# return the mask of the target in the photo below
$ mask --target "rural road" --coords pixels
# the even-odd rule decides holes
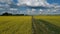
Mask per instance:
[[[60,27],[59,27],[55,25],[50,23],[50,22],[40,19],[35,19],[32,15],[32,33],[35,34],[60,34]]]

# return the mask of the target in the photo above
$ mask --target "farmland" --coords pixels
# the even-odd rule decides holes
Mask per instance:
[[[16,16],[18,17],[14,16],[0,16],[0,34],[31,34],[32,30],[31,23],[31,17],[29,16]]]
[[[33,28],[34,34],[60,34],[60,16],[34,16],[33,21]]]
[[[30,16],[0,16],[0,34],[60,34],[60,16],[34,16],[34,18],[33,18]]]
[[[39,19],[47,21],[58,26],[60,26],[60,16],[34,16],[35,19]]]

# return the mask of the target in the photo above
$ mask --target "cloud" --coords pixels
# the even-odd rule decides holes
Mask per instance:
[[[40,12],[44,10],[40,9]]]
[[[11,3],[12,0],[0,0],[1,4],[2,3],[12,4]]]
[[[48,4],[46,0],[18,0],[18,5],[27,4],[25,5],[36,6],[45,6],[49,5],[49,2]]]
[[[18,6],[22,5],[35,6],[43,6],[49,8],[53,8],[51,9],[38,9],[40,10],[36,9],[32,9],[32,10],[28,8],[29,9],[22,7],[24,8],[19,7],[19,9],[17,8],[18,9],[9,7],[9,3],[10,5],[12,0],[0,0],[0,2],[4,3],[8,3],[4,5],[1,5],[0,3],[0,7],[2,7],[6,8],[7,6],[9,11],[7,12],[11,12],[10,11],[14,13],[22,13],[33,14],[45,14],[50,13],[48,14],[52,13],[56,13],[60,11],[60,5],[56,4],[57,3],[51,4],[50,4],[45,0],[18,0],[17,6],[18,4]],[[4,9],[0,8],[0,10],[2,10]],[[7,11],[5,8],[4,10]],[[14,6],[14,5],[13,4],[13,6]],[[18,11],[19,12],[17,12],[17,11]],[[24,11],[25,11],[25,12],[24,13]]]
[[[14,10],[17,11],[19,9],[14,8],[10,8],[10,10]]]

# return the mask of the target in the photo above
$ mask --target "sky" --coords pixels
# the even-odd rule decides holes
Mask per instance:
[[[2,3],[7,3],[7,4],[2,5],[0,4],[0,7],[2,6],[2,8],[0,8],[0,14],[6,12],[6,11],[10,13],[15,13],[15,14],[18,13],[19,15],[20,13],[26,13],[26,14],[48,14],[49,13],[49,14],[60,14],[60,0],[0,0],[0,3],[2,2]],[[26,7],[24,7],[24,5],[27,5],[27,6],[42,6],[42,7],[52,8],[52,9],[27,9]],[[13,8],[10,7],[12,6]],[[18,6],[20,6],[19,8]],[[8,7],[8,9],[6,9]],[[15,7],[17,7],[16,9]],[[6,10],[9,10],[9,11]],[[11,2],[11,1],[13,1]],[[14,5],[15,4],[15,5]],[[14,7],[15,6],[15,7]],[[5,9],[4,9],[5,8]]]
[[[51,4],[54,3],[60,4],[60,0],[46,0],[47,2]],[[19,1],[17,0],[12,0],[17,3]]]
[[[51,3],[56,3],[60,4],[60,0],[47,0],[48,3],[53,4]]]
[[[56,3],[60,4],[60,0],[45,0],[49,3]],[[17,0],[12,0],[17,3],[19,1]]]

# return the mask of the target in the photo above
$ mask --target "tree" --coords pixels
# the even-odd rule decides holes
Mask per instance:
[[[13,14],[9,13],[6,12],[1,15],[3,16],[11,16]]]

